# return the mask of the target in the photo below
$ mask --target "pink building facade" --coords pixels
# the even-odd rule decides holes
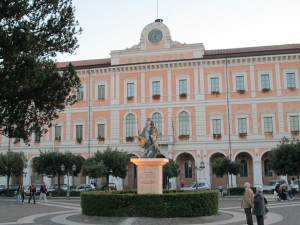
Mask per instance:
[[[181,179],[187,184],[197,180],[206,180],[213,186],[226,185],[226,177],[218,177],[212,173],[211,166],[214,160],[220,157],[228,157],[234,160],[240,159],[243,164],[243,170],[240,175],[232,177],[230,186],[240,186],[247,181],[254,185],[262,184],[277,177],[271,169],[268,155],[271,149],[277,145],[282,137],[299,138],[300,115],[299,86],[300,62],[300,44],[296,44],[216,50],[205,50],[203,43],[183,44],[172,40],[168,27],[159,19],[143,28],[140,38],[140,43],[130,48],[111,52],[111,58],[94,60],[87,60],[72,62],[82,82],[82,87],[77,94],[78,102],[64,111],[54,123],[55,125],[37,143],[33,134],[31,146],[27,146],[21,142],[11,145],[11,150],[24,152],[28,158],[29,166],[23,178],[23,183],[28,184],[34,179],[43,179],[49,184],[55,181],[45,178],[37,178],[31,167],[32,159],[38,156],[39,150],[50,149],[68,150],[81,155],[86,159],[98,150],[105,150],[107,146],[128,152],[133,158],[142,156],[141,148],[135,137],[141,132],[147,118],[151,117],[160,132],[159,143],[162,156],[176,161],[180,167],[180,177],[171,179],[171,188],[178,188]],[[117,184],[119,189],[135,187],[135,167],[129,163],[127,179],[111,178]],[[8,143],[6,137],[1,138],[1,150],[5,150]],[[89,181],[83,177],[75,178],[75,184]],[[61,70],[68,63],[58,63]],[[205,166],[204,170],[199,168],[201,161]]]

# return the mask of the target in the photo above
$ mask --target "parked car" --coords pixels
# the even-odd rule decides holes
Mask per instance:
[[[109,190],[107,189],[113,190],[117,190],[116,184],[114,183],[109,183],[109,185],[105,184],[101,184],[99,188],[101,190]]]
[[[211,185],[206,181],[199,181],[196,185],[196,182],[192,182],[191,184],[185,185],[185,186],[180,188],[180,190],[209,190],[211,189]]]
[[[75,190],[76,191],[81,192],[82,191],[95,190],[96,189],[94,185],[90,184],[81,184],[77,186]]]
[[[47,194],[48,196],[51,192],[51,194],[59,189],[59,188],[58,184],[55,184],[53,185],[48,188],[47,189]],[[60,189],[64,191],[67,191],[68,189],[68,185],[66,184],[60,184]]]
[[[275,189],[275,186],[279,183],[281,188],[283,188],[287,187],[287,183],[284,179],[281,179],[277,180],[271,180],[268,184],[264,185],[263,186],[263,193],[268,194],[273,194]]]
[[[295,181],[294,184],[294,190],[295,188],[298,194],[299,191],[299,185],[298,181]]]
[[[0,185],[0,195],[5,194],[6,186],[4,185]]]

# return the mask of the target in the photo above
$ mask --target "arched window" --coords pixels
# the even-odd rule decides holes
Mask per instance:
[[[264,160],[264,176],[267,177],[272,177],[273,175],[273,173],[271,168],[271,164],[269,159],[265,159],[267,160]]]
[[[133,137],[137,134],[135,133],[136,131],[136,120],[134,115],[132,114],[128,114],[126,117],[126,137]]]
[[[242,169],[240,175],[240,177],[248,177],[248,165],[247,161],[243,159],[242,161],[241,159]]]
[[[186,161],[184,164],[184,168],[185,178],[192,178],[192,165],[191,161]]]
[[[186,112],[184,111],[179,114],[179,135],[189,135],[190,128],[189,121],[189,114]]]
[[[156,114],[155,112],[152,116],[152,119],[154,123],[154,126],[158,129],[159,135],[162,135],[162,118],[161,114],[156,112]]]

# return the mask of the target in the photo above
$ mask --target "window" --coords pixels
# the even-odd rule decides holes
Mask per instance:
[[[299,132],[299,117],[297,116],[290,116],[290,131],[293,132]]]
[[[40,142],[41,136],[41,132],[39,131],[35,131],[34,134],[34,141],[36,142]]]
[[[84,99],[84,87],[79,87],[76,95],[76,99],[79,101]]]
[[[247,123],[246,118],[238,118],[238,133],[241,134],[247,134]]]
[[[296,88],[296,82],[295,73],[286,73],[287,84],[287,88],[292,89]]]
[[[248,170],[247,161],[243,159],[242,161],[241,159],[242,169],[241,170],[240,177],[248,177]]]
[[[214,119],[212,120],[213,130],[213,135],[220,135],[221,133],[221,119]]]
[[[152,95],[159,95],[160,93],[160,81],[153,81],[152,84]]]
[[[55,126],[55,135],[54,139],[57,141],[61,141],[61,126]]]
[[[270,90],[270,79],[269,74],[261,74],[261,89],[264,90]]]
[[[127,97],[134,97],[134,83],[127,83]]]
[[[105,125],[103,124],[98,124],[98,140],[104,140],[105,138]]]
[[[159,135],[162,135],[162,117],[160,113],[154,113],[152,116],[152,121],[154,122],[154,126],[158,129]]]
[[[81,142],[83,138],[83,125],[76,125],[76,140],[78,143],[82,143]]]
[[[126,117],[126,137],[134,137],[136,133],[136,123],[135,116],[132,114],[128,114]]]
[[[267,177],[272,177],[273,175],[272,169],[271,168],[271,164],[269,159],[266,159],[264,162],[264,176]]]
[[[264,132],[267,133],[273,133],[273,121],[272,117],[264,117]]]
[[[105,85],[98,85],[98,99],[100,100],[104,100],[105,98]]]
[[[184,163],[184,166],[185,178],[192,178],[192,165],[190,161],[188,161]]]
[[[189,129],[190,131],[189,122],[189,116],[187,112],[181,112],[179,115],[179,135],[189,135]]]
[[[185,79],[181,79],[183,80],[179,80],[179,94],[187,94],[187,80]]]
[[[239,91],[244,91],[245,89],[245,87],[244,76],[236,76],[236,90]]]
[[[218,77],[215,77],[211,78],[211,92],[214,93],[218,93],[219,91],[219,78]]]

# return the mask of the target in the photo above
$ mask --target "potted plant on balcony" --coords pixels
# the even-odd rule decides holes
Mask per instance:
[[[288,87],[289,90],[296,90],[296,87]]]
[[[262,92],[269,92],[270,90],[270,88],[262,88]]]
[[[299,130],[295,130],[290,132],[292,133],[290,134],[294,135],[298,135],[299,134]]]
[[[76,138],[77,143],[81,144],[80,143],[82,142],[82,138]]]
[[[242,138],[247,136],[247,133],[239,133],[239,137],[241,137]]]
[[[55,137],[55,141],[56,141],[60,142],[61,140],[61,136],[57,136],[59,137]]]
[[[218,134],[213,134],[213,138],[216,139],[220,139],[221,138],[221,134],[220,133]]]
[[[127,99],[129,101],[133,100],[134,96],[128,96]]]
[[[187,98],[187,93],[180,93],[179,97],[180,95],[180,98]]]
[[[105,141],[105,138],[102,136],[98,136],[97,140],[98,138],[98,141],[104,142],[102,141]]]
[[[241,94],[245,93],[245,90],[244,89],[240,89],[236,91]]]
[[[217,91],[211,91],[211,94],[216,95],[217,95],[221,92]]]
[[[159,100],[160,98],[160,94],[155,94],[151,97],[155,100]]]
[[[180,136],[179,134],[179,139],[182,140],[188,140],[190,136],[191,135],[185,134],[181,134]]]
[[[126,138],[126,142],[133,142],[134,138],[135,137],[130,136],[127,136]]]

